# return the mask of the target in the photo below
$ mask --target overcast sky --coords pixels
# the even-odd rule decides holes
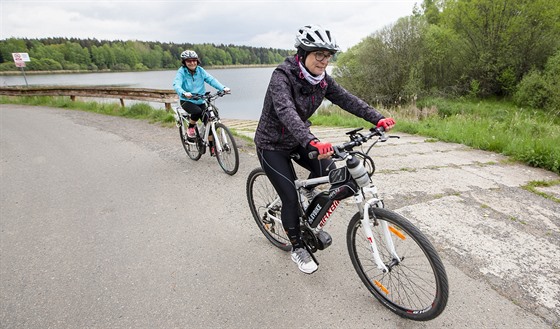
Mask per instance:
[[[331,30],[343,51],[353,46],[364,38],[388,25],[396,22],[398,18],[411,15],[415,4],[422,0],[305,0],[301,1],[287,0],[276,1],[266,0],[223,0],[219,1],[207,0],[193,1],[137,0],[133,1],[125,0],[57,0],[0,0],[1,23],[0,40],[12,37],[26,38],[61,37],[92,38],[100,40],[132,40],[183,43],[204,43],[225,44],[292,49],[296,30],[303,25],[318,24]]]

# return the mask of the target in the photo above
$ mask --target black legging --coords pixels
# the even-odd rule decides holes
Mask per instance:
[[[206,108],[206,104],[196,104],[189,101],[185,101],[181,100],[180,103],[183,109],[190,114],[191,118],[193,121],[197,121],[201,119],[203,113]]]
[[[314,159],[309,159],[307,150],[303,146],[299,146],[291,151],[270,151],[257,148],[257,153],[261,166],[277,192],[281,199],[282,203],[281,217],[284,228],[287,233],[293,248],[299,248],[303,247],[301,240],[299,225],[298,202],[298,197],[294,182],[296,178],[291,162],[290,154],[295,153],[299,154],[299,159],[294,159],[294,161],[304,168],[310,171],[309,178],[321,177],[327,175],[328,171],[335,168],[333,161],[329,159],[324,159],[320,160]]]

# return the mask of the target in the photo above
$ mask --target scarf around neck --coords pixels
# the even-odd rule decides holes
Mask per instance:
[[[310,73],[308,71],[303,65],[299,59],[299,57],[297,61],[300,68],[300,76],[303,76],[310,84],[315,85],[319,84],[323,80],[325,76],[325,72],[318,76],[314,76]]]

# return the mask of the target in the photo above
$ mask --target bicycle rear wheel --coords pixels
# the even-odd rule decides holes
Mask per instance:
[[[383,220],[387,222],[392,240],[397,254],[400,258],[400,262],[396,261],[389,251],[382,229],[378,222],[373,219],[371,228],[382,261],[390,270],[386,274],[378,269],[372,255],[371,245],[363,232],[360,213],[355,214],[349,224],[347,232],[347,240],[348,250],[354,267],[362,281],[374,296],[385,306],[395,313],[402,317],[418,321],[425,321],[433,319],[440,315],[446,307],[448,296],[448,280],[443,264],[435,249],[426,237],[412,224],[404,217],[387,209],[373,208],[373,212],[378,220]]]
[[[257,168],[250,173],[247,180],[246,187],[247,198],[253,217],[261,231],[270,242],[277,247],[285,251],[291,250],[291,244],[287,235],[282,225],[280,218],[281,209],[282,205],[279,197],[271,183],[262,168]]]
[[[187,154],[191,159],[196,161],[201,158],[202,154],[200,147],[200,143],[198,138],[191,140],[187,139],[187,128],[189,123],[187,118],[182,118],[182,122],[179,127],[179,132],[182,144],[184,149]]]
[[[239,156],[237,147],[233,136],[227,127],[221,123],[216,123],[215,127],[216,131],[216,135],[214,136],[216,149],[216,157],[222,169],[229,175],[233,175],[237,172],[239,165]],[[221,149],[216,146],[220,145]]]

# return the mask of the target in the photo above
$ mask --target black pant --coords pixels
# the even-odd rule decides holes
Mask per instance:
[[[300,146],[291,151],[270,151],[257,148],[257,153],[261,166],[277,192],[281,199],[282,203],[281,217],[283,225],[294,248],[298,248],[303,247],[301,240],[299,224],[299,216],[298,195],[293,181],[297,178],[292,166],[290,154],[295,153],[299,154],[299,158],[293,160],[304,168],[310,171],[309,178],[321,177],[327,175],[329,170],[335,169],[334,161],[327,159],[318,160],[316,159],[309,159],[308,152],[304,147]]]
[[[189,101],[185,101],[181,100],[180,103],[183,109],[190,114],[191,118],[193,121],[197,121],[201,119],[202,115],[206,109],[206,104],[196,104]]]

